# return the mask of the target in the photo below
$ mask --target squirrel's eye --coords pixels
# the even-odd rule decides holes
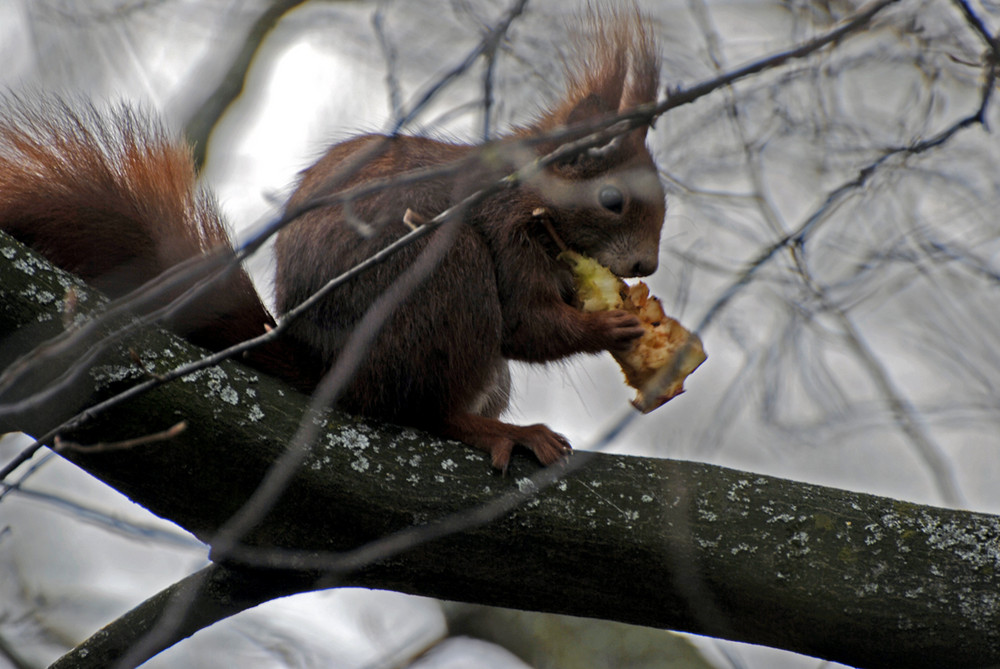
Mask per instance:
[[[617,187],[609,185],[605,185],[598,191],[598,200],[601,206],[610,211],[616,214],[621,214],[624,207],[624,195]]]

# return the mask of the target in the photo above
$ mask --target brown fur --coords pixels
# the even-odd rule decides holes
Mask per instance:
[[[526,446],[545,464],[553,462],[570,450],[566,440],[541,424],[522,428],[497,419],[506,405],[509,385],[508,358],[542,363],[577,353],[625,349],[642,331],[636,318],[623,312],[584,313],[570,306],[573,285],[567,269],[555,259],[559,249],[535,212],[542,208],[556,233],[569,247],[594,257],[622,276],[646,275],[655,270],[664,209],[663,194],[642,127],[598,149],[552,167],[517,188],[496,193],[464,212],[459,225],[445,226],[330,295],[290,326],[288,338],[254,355],[250,364],[310,389],[318,371],[334,365],[351,332],[371,305],[429,245],[442,244],[442,261],[372,336],[371,347],[340,401],[345,408],[362,414],[430,429],[488,451],[496,467],[505,467],[515,444]],[[90,107],[79,113],[54,103],[38,104],[11,99],[0,121],[0,227],[38,248],[56,263],[83,276],[114,296],[123,294],[177,263],[227,241],[226,230],[211,198],[198,190],[188,151],[166,140],[162,130],[126,108],[105,119]],[[405,210],[429,219],[558,143],[527,147],[523,140],[564,125],[584,121],[656,99],[658,59],[652,37],[637,13],[590,14],[588,35],[581,36],[567,65],[567,93],[538,119],[486,148],[419,137],[362,136],[336,144],[303,177],[289,204],[290,210],[326,193],[330,183],[349,187],[427,167],[459,164],[457,173],[385,189],[351,204],[350,217],[339,207],[326,207],[303,214],[279,234],[276,245],[278,309],[284,314],[334,277],[406,233]],[[260,333],[272,321],[242,271],[230,274],[225,283],[174,318],[169,325],[196,342],[215,350]],[[374,235],[363,237],[348,218],[374,225]]]
[[[394,257],[365,278],[334,291],[318,308],[290,327],[292,337],[320,354],[325,364],[333,364],[351,332],[376,297],[440,234],[456,235],[436,272],[417,288],[377,334],[363,366],[341,400],[348,409],[445,433],[492,453],[494,465],[505,467],[515,443],[530,448],[544,464],[560,458],[569,448],[565,439],[543,426],[519,427],[496,420],[505,402],[482,402],[492,392],[505,399],[506,359],[546,362],[574,354],[626,348],[641,332],[637,319],[621,311],[585,314],[569,305],[572,296],[571,278],[551,237],[533,212],[545,208],[557,233],[569,247],[594,257],[622,276],[646,275],[655,270],[665,203],[654,162],[645,146],[644,127],[602,148],[553,167],[515,190],[498,192],[464,213],[463,224],[454,231],[438,231]],[[277,236],[277,298],[279,311],[288,311],[325,283],[406,233],[403,218],[407,208],[428,220],[555,145],[526,149],[524,141],[540,132],[587,120],[655,99],[659,58],[650,35],[635,13],[591,18],[590,44],[571,61],[566,95],[529,127],[517,129],[486,149],[420,137],[363,136],[336,145],[306,173],[289,204],[292,208],[324,194],[324,185],[367,152],[374,156],[346,184],[361,185],[386,175],[400,175],[422,168],[459,163],[458,175],[393,187],[352,203],[351,215],[376,227],[371,238],[360,235],[339,206],[307,212]],[[624,197],[620,213],[608,210],[597,200],[601,188],[614,185]]]

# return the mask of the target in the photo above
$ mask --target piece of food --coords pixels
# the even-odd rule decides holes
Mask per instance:
[[[623,353],[612,353],[625,375],[627,384],[638,391],[632,404],[643,413],[648,413],[683,392],[683,381],[707,358],[699,337],[683,328],[676,320],[666,316],[659,299],[649,294],[648,286],[640,281],[632,285],[627,284],[593,259],[572,251],[564,251],[559,257],[570,265],[576,284],[578,305],[584,312],[622,309],[637,315],[645,331],[629,350]]]

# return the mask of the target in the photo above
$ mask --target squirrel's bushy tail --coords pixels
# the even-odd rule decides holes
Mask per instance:
[[[217,246],[230,243],[226,227],[213,197],[199,186],[189,150],[183,143],[171,140],[161,126],[146,115],[125,105],[102,111],[88,103],[72,104],[56,98],[8,96],[0,100],[0,228],[39,251],[56,265],[74,273],[113,298],[127,294],[178,263],[196,257]],[[243,269],[236,269],[214,283],[212,287],[172,316],[164,325],[199,345],[216,351],[262,333],[274,322]],[[250,353],[248,361],[259,369],[295,381],[295,364],[280,345]],[[154,310],[181,292],[186,285],[146,310]]]

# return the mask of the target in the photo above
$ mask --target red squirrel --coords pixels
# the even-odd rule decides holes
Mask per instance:
[[[557,258],[560,244],[593,257],[622,277],[650,275],[656,268],[666,198],[642,126],[601,146],[554,164],[514,188],[497,191],[464,211],[439,264],[373,335],[370,350],[338,401],[348,411],[429,430],[487,451],[495,467],[505,469],[515,444],[530,449],[542,464],[554,463],[572,450],[566,439],[543,425],[517,426],[497,419],[507,406],[510,384],[508,360],[548,362],[574,354],[627,349],[643,332],[636,317],[621,311],[585,313],[573,307],[573,277]],[[9,97],[0,120],[0,227],[116,298],[175,264],[228,241],[225,224],[211,196],[199,188],[188,148],[171,141],[158,125],[125,106],[104,117],[94,108]],[[531,160],[558,147],[556,140],[530,142],[536,135],[656,100],[660,65],[653,37],[638,12],[604,12],[591,15],[592,34],[579,38],[566,66],[567,82],[563,96],[527,126],[516,128],[486,147],[413,136],[364,135],[338,143],[306,171],[288,204],[289,211],[325,194],[330,177],[350,164],[355,170],[337,190],[434,166],[460,165],[459,171],[382,190],[353,202],[347,215],[339,205],[310,209],[280,231],[276,240],[276,301],[279,318],[331,279],[408,232],[404,216],[429,219]],[[308,391],[337,359],[349,333],[377,297],[446,229],[442,227],[332,293],[290,325],[286,337],[250,355],[248,363]],[[216,350],[257,335],[274,323],[244,272],[238,270],[166,324],[195,343]],[[375,232],[361,235],[356,220],[364,221]]]

